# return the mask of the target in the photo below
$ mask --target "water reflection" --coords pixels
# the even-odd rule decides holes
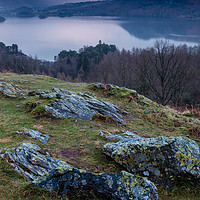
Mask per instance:
[[[99,40],[109,44],[115,44],[120,49],[124,48],[130,50],[134,47],[145,47],[152,46],[156,39],[168,39],[172,42],[177,44],[185,42],[189,45],[194,45],[200,43],[200,26],[199,22],[176,22],[167,20],[145,19],[142,18],[138,19],[127,19],[119,20],[111,18],[93,17],[83,17],[85,18],[76,17],[72,18],[49,18],[42,20],[35,18],[22,19],[14,18],[10,18],[5,22],[0,24],[0,40],[7,45],[14,43],[17,43],[24,53],[34,56],[37,55],[39,59],[53,60],[54,56],[58,54],[61,50],[66,49],[78,50],[85,45],[96,45]]]
[[[132,35],[133,35],[138,38],[142,39],[147,40],[154,38],[160,38],[171,39],[184,42],[189,42],[200,43],[200,21],[187,21],[177,20],[167,19],[145,18],[137,18],[133,19],[125,19],[119,24]]]

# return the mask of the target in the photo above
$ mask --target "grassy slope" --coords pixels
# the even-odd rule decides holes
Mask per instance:
[[[0,149],[7,147],[16,147],[23,142],[30,142],[35,143],[50,153],[52,157],[61,159],[76,167],[85,169],[94,172],[118,172],[123,169],[113,161],[106,158],[101,152],[102,147],[107,141],[98,136],[99,131],[104,130],[115,132],[122,130],[128,130],[134,132],[140,136],[144,137],[169,136],[184,136],[189,135],[188,128],[193,126],[200,127],[200,121],[186,118],[179,115],[173,110],[161,107],[157,108],[147,107],[132,102],[128,103],[126,98],[113,97],[108,97],[104,94],[100,92],[95,92],[99,97],[114,103],[129,112],[133,116],[126,119],[126,126],[107,121],[96,120],[94,121],[83,121],[75,119],[54,119],[34,116],[31,112],[27,112],[25,105],[31,99],[19,100],[13,100],[0,96]],[[0,200],[15,199],[58,199],[57,192],[50,192],[29,186],[24,177],[13,170],[11,166],[0,159]],[[8,82],[16,84],[23,88],[32,90],[36,89],[47,90],[57,87],[71,90],[76,92],[81,91],[81,92],[88,91],[88,85],[84,83],[70,83],[44,76],[7,74],[0,74],[0,80],[3,79]],[[195,188],[185,183],[181,183],[169,190],[165,190],[159,187],[159,193],[160,199],[187,199],[200,199],[200,195],[199,188]],[[14,131],[22,131],[24,127],[34,129],[50,135],[50,139],[46,145],[41,142],[24,135],[15,134]],[[189,136],[193,139],[198,140],[196,136]],[[33,101],[37,97],[31,97]],[[60,199],[68,199],[66,196]]]

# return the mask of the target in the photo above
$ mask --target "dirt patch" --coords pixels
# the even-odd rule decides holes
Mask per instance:
[[[0,113],[3,113],[3,110],[0,110]]]
[[[80,149],[79,151],[76,147],[72,147],[70,148],[62,149],[61,151],[61,155],[64,157],[70,157],[68,158],[72,157],[73,158],[82,157],[82,154],[80,153]]]
[[[34,128],[41,129],[48,129],[42,125],[33,125]]]
[[[0,138],[0,143],[6,143],[11,141],[12,140],[8,137],[5,138],[1,139]]]

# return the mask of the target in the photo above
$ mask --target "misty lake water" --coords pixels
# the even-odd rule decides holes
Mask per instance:
[[[77,51],[85,45],[95,45],[100,41],[110,44],[115,44],[120,51],[123,48],[130,50],[134,47],[144,48],[153,46],[156,39],[166,39],[177,45],[186,43],[187,45],[192,46],[200,44],[200,21],[175,21],[167,19],[133,18],[135,19],[121,19],[105,17],[71,17],[69,18],[49,18],[45,19],[33,18],[8,18],[4,23],[0,23],[0,41],[4,42],[6,45],[17,44],[24,53],[33,57],[37,56],[40,59],[53,60],[55,55],[56,55],[62,50],[75,50]]]

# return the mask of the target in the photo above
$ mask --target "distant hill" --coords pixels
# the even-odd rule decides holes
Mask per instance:
[[[0,8],[3,9],[14,9],[22,6],[33,7],[43,7],[55,5],[67,3],[71,3],[72,2],[74,3],[82,1],[87,1],[85,0],[55,0],[57,1],[53,0],[1,0],[0,3]]]
[[[133,17],[143,16],[148,17],[166,17],[186,19],[200,19],[200,2],[197,0],[171,0],[167,1],[163,0],[118,0],[94,1],[82,2],[73,1],[73,3],[67,3],[72,0],[62,0],[56,1],[56,3],[52,0],[45,0],[41,1],[37,0],[36,1],[26,0],[28,1],[23,0],[14,2],[13,0],[9,0],[7,1],[3,0],[2,4],[3,6],[12,7],[16,6],[21,7],[21,6],[34,7],[41,7],[39,11],[37,10],[33,11],[36,13],[29,13],[25,12],[24,17],[33,15],[37,15],[41,18],[44,18],[52,16],[57,17],[82,16],[110,16]],[[11,12],[6,14],[9,15],[18,16],[23,17],[23,12],[15,10]],[[58,5],[52,5],[56,4]]]
[[[167,1],[161,0],[151,0],[153,1],[145,0],[114,0],[110,1],[87,2],[81,3],[67,4],[49,7],[42,10],[40,14],[42,18],[50,16],[57,16],[61,17],[72,16],[114,16],[133,17],[137,16],[158,17],[166,17],[194,19],[200,19],[200,2],[196,0],[171,0]]]

